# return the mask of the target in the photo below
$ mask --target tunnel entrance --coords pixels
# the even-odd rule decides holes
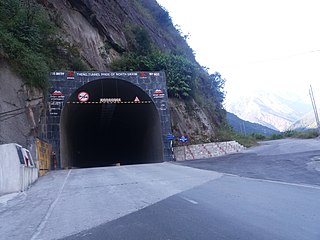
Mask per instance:
[[[159,113],[153,101],[149,95],[139,87],[127,81],[115,78],[110,79],[101,79],[92,81],[85,84],[72,93],[65,103],[61,114],[60,123],[60,155],[62,166],[75,167],[97,167],[118,164],[130,164],[162,162],[164,159],[161,126]]]

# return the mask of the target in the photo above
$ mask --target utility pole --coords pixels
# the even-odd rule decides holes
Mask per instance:
[[[246,130],[245,123],[243,122],[244,135],[246,136],[247,135]]]
[[[319,134],[320,132],[320,123],[317,109],[314,97],[313,92],[312,86],[310,85],[309,93],[311,100],[315,116],[317,126],[318,130]]]

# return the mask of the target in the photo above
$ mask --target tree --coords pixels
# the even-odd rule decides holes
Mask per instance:
[[[218,103],[222,104],[224,100],[225,96],[224,88],[225,84],[225,80],[218,71],[213,74],[209,75],[210,89],[213,95],[216,99]]]

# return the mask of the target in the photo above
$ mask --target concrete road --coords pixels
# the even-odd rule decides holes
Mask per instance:
[[[168,163],[102,168],[81,169],[52,172],[42,178],[26,192],[6,199],[0,196],[0,239],[207,239],[244,239],[248,240],[267,239],[279,239],[320,240],[320,193],[318,163],[320,148],[317,140],[296,141],[292,140],[268,142],[256,148],[248,150],[244,153],[214,159],[190,161],[177,164]],[[191,168],[180,164],[193,166],[197,168]]]
[[[51,172],[37,181],[28,191],[20,194],[11,200],[0,198],[0,239],[7,240],[12,239],[16,240],[37,239],[59,239],[119,218],[144,208],[169,197],[197,186],[222,176],[223,175],[215,172],[174,165],[169,163],[160,163],[158,164],[151,164],[101,168],[79,169]]]

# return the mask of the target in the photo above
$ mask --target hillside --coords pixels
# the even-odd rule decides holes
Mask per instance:
[[[235,132],[240,133],[246,135],[253,134],[253,133],[257,134],[261,134],[266,136],[270,136],[273,134],[279,134],[280,132],[275,130],[256,123],[254,123],[247,121],[241,119],[234,114],[227,112],[227,118],[228,124],[232,127]]]
[[[48,72],[55,70],[137,70],[154,71],[165,70],[172,113],[172,126],[175,134],[188,134],[192,136],[193,142],[206,142],[212,139],[219,140],[218,129],[225,125],[225,111],[221,105],[224,99],[223,84],[223,79],[210,74],[196,62],[192,50],[188,45],[184,37],[173,25],[169,13],[162,8],[155,0],[110,1],[74,0],[5,0],[0,2],[0,47],[1,67],[7,70],[7,77],[0,76],[1,83],[9,87],[11,79],[15,79],[16,86],[11,96],[20,100],[13,104],[6,88],[0,88],[0,109],[3,116],[9,112],[18,109],[22,109],[15,119],[19,128],[25,128],[21,134],[11,134],[1,131],[1,143],[10,142],[18,142],[22,145],[28,145],[32,138],[37,136],[44,111],[46,111],[45,97],[46,93]],[[0,129],[8,129],[13,126],[6,118],[2,118]],[[35,105],[30,106],[29,100]],[[38,100],[35,104],[33,98]]]

